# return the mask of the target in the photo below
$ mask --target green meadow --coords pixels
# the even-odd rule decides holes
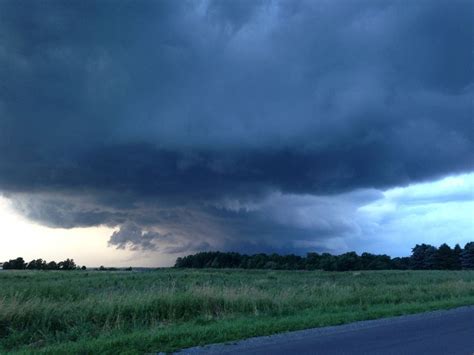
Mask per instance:
[[[306,328],[340,324],[349,322],[474,304],[474,271],[368,271],[354,272],[176,269],[162,269],[148,272],[121,271],[115,272],[85,271],[0,271],[0,353],[95,354],[139,354],[163,351],[168,352],[187,347],[211,343],[232,341],[244,338]]]

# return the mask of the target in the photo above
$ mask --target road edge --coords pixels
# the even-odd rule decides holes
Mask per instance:
[[[364,329],[391,324],[397,324],[412,320],[427,319],[432,319],[450,314],[454,314],[470,310],[474,310],[474,305],[469,305],[448,309],[435,310],[426,312],[389,317],[370,320],[363,320],[340,325],[312,328],[301,330],[285,332],[264,336],[253,337],[245,339],[222,343],[211,344],[182,349],[174,353],[179,355],[194,354],[215,354],[227,352],[231,350],[236,352],[256,346],[260,346],[272,345],[283,340],[296,341],[309,337],[320,336],[341,333],[355,330]]]

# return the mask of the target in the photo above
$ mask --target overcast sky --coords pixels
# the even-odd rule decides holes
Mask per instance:
[[[178,256],[204,250],[228,250],[251,253],[256,252],[304,253],[310,251],[340,253],[352,250],[407,255],[416,243],[463,245],[474,237],[474,3],[468,0],[370,1],[237,1],[139,1],[32,1],[2,0],[0,8],[0,260],[21,256],[50,258],[75,257],[80,263],[126,265],[168,265]]]

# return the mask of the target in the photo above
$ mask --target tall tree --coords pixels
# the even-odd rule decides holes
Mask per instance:
[[[412,248],[411,262],[411,266],[413,269],[418,270],[426,269],[426,251],[430,246],[424,243],[420,245],[416,244],[414,248]]]
[[[424,265],[424,269],[433,270],[433,269],[437,269],[439,264],[438,257],[438,250],[436,247],[429,245],[425,250]]]
[[[462,268],[461,261],[461,254],[463,249],[461,248],[459,244],[456,244],[453,250],[453,258],[454,264],[453,269],[458,270]]]
[[[464,249],[461,253],[461,260],[462,268],[467,269],[474,269],[474,242],[470,242],[465,245]]]
[[[453,250],[445,243],[438,248],[436,264],[436,269],[446,270],[450,270],[455,269],[455,256]]]

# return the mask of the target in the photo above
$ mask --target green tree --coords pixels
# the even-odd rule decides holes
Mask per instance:
[[[438,248],[436,269],[447,270],[452,270],[456,268],[456,264],[454,251],[445,243]]]
[[[465,245],[465,246],[462,252],[461,253],[461,264],[463,269],[474,269],[474,242],[470,242]]]
[[[461,248],[459,244],[456,244],[453,250],[453,260],[454,264],[453,269],[458,270],[462,268],[461,261],[461,254],[463,249]]]
[[[437,250],[435,247],[422,243],[424,244],[418,245],[418,244],[412,249],[411,262],[411,268],[421,270],[426,269],[432,269],[436,266],[437,260]]]
[[[438,249],[435,247],[430,245],[425,251],[424,268],[429,270],[436,269],[439,264],[438,257]]]
[[[336,266],[336,270],[339,271],[360,270],[362,265],[359,256],[354,252],[349,252],[344,254],[337,256]]]
[[[315,252],[309,252],[311,253],[307,253],[306,260],[305,268],[308,270],[315,270],[320,268],[320,260],[321,258],[319,254]]]
[[[320,262],[320,268],[326,271],[334,271],[337,269],[336,258],[336,257],[328,253],[324,253],[321,255]]]
[[[76,269],[76,265],[73,259],[67,259],[64,261],[62,261],[58,263],[58,268],[61,270],[72,270]]]
[[[3,269],[7,270],[8,269],[18,269],[16,270],[26,269],[26,267],[27,265],[22,257],[17,257],[19,258],[9,260],[9,261],[4,263],[3,268]]]
[[[54,261],[50,261],[52,262],[47,263],[45,267],[46,270],[57,270],[58,268],[58,264]]]
[[[46,269],[46,265],[47,265],[46,261],[40,258],[40,259],[33,260],[28,263],[27,268],[28,269],[38,270],[42,270]]]
[[[393,269],[400,270],[407,270],[411,268],[411,258],[409,257],[396,257],[391,260],[391,266]]]

